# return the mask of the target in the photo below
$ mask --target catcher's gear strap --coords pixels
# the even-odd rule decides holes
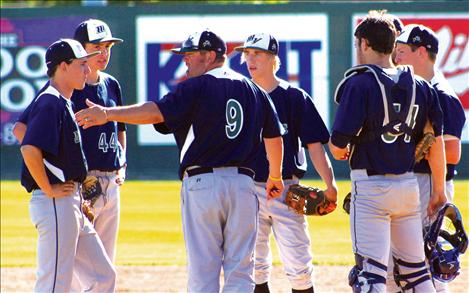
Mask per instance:
[[[380,263],[372,259],[364,257],[358,254],[355,254],[355,260],[356,264],[350,272],[348,277],[349,281],[349,285],[351,286],[354,293],[369,292],[373,292],[373,284],[377,284],[379,283],[386,284],[386,278],[380,274],[374,273],[368,271],[364,271],[364,263],[370,264],[373,268],[377,268],[383,275],[387,275],[387,266]]]
[[[430,275],[426,267],[425,261],[417,263],[412,263],[408,262],[398,259],[393,256],[394,266],[394,279],[397,285],[404,291],[409,290],[426,281],[431,279]],[[400,266],[413,269],[417,269],[416,271],[406,274],[400,273]],[[412,282],[411,279],[415,279]]]
[[[413,139],[411,123],[416,94],[416,85],[413,72],[412,67],[408,66],[401,66],[399,69],[403,71],[398,82],[391,87],[389,85],[385,86],[380,76],[383,75],[383,70],[378,66],[369,64],[352,67],[344,73],[344,79],[340,82],[336,89],[334,96],[335,103],[339,104],[342,92],[342,88],[350,77],[367,72],[371,72],[373,75],[380,89],[383,101],[384,111],[384,117],[381,128],[368,130],[364,133],[359,134],[352,142],[355,143],[370,141],[379,136],[385,133],[389,133],[396,136],[403,134],[407,134]],[[407,102],[405,106],[401,104],[401,108],[397,110],[394,106],[392,96],[392,91],[397,88],[404,89],[407,93]],[[400,84],[401,78],[406,75],[406,71],[410,73],[410,77],[412,84],[412,90],[410,91],[405,87],[401,87]]]

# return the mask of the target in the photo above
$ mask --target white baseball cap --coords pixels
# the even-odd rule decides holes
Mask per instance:
[[[247,38],[243,46],[235,47],[234,50],[242,52],[244,50],[249,48],[254,49],[258,49],[266,51],[275,55],[278,55],[279,47],[278,41],[271,35],[266,33],[259,33],[250,36]]]
[[[100,20],[94,19],[89,19],[79,24],[75,31],[74,35],[74,39],[82,43],[96,43],[107,42],[122,43],[123,41],[122,39],[113,37],[110,29],[108,25],[104,22]]]

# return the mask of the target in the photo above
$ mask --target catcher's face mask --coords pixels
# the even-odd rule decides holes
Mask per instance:
[[[465,253],[468,245],[468,240],[467,235],[464,229],[461,215],[457,207],[453,204],[447,203],[439,212],[436,219],[428,229],[426,229],[424,237],[425,253],[429,263],[432,276],[436,279],[442,282],[451,282],[460,272],[460,268],[459,255]]]

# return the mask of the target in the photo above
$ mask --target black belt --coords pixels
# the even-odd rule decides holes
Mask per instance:
[[[366,169],[368,177],[369,176],[380,175],[384,175],[382,174],[381,174],[374,170],[368,169]]]
[[[188,170],[186,170],[188,177],[191,177],[196,175],[210,173],[214,173],[214,168],[210,167],[198,167]],[[238,173],[241,174],[246,175],[252,178],[254,178],[255,172],[252,170],[248,168],[242,167],[237,167]]]

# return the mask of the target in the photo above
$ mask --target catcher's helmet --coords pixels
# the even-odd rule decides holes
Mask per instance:
[[[468,239],[464,229],[461,215],[457,207],[453,204],[447,203],[438,213],[437,217],[430,227],[426,229],[424,238],[425,244],[425,253],[428,260],[433,279],[434,278],[442,282],[450,282],[459,274],[460,268],[459,255],[465,253],[468,245]],[[452,227],[442,227],[445,221]]]

